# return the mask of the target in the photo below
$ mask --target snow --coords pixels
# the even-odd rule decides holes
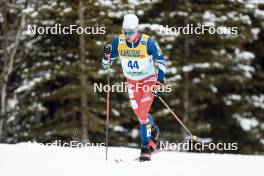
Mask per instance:
[[[23,13],[29,14],[35,11],[34,10],[32,7],[27,7],[27,8],[23,10]]]
[[[258,107],[264,109],[264,94],[260,94],[262,95],[253,95],[252,94],[251,99],[247,97],[248,101],[252,103],[255,107]]]
[[[20,93],[24,91],[30,90],[35,85],[40,82],[41,82],[42,79],[40,78],[34,78],[33,80],[28,82],[24,81],[22,86],[21,86],[15,90],[15,93]]]
[[[193,70],[193,66],[191,65],[186,65],[188,66],[183,66],[182,68],[183,72],[189,72]]]
[[[218,91],[217,87],[216,87],[213,85],[208,86],[210,87],[213,93],[217,93]]]
[[[195,64],[195,67],[198,68],[209,68],[210,66],[210,64],[208,63],[199,63]]]
[[[210,64],[208,63],[197,63],[195,64],[191,64],[184,66],[183,66],[182,70],[185,72],[189,72],[193,70],[195,68],[203,69],[210,68]]]
[[[150,4],[156,2],[156,0],[128,0],[128,2],[131,6],[132,5],[136,6],[143,5],[146,3],[146,4],[149,3]]]
[[[249,16],[241,13],[239,13],[235,11],[230,11],[232,12],[228,12],[227,15],[228,17],[234,21],[240,21],[245,24],[251,25],[252,23],[252,22]]]
[[[131,132],[130,136],[133,138],[137,138],[139,135],[139,130],[137,129],[132,129]]]
[[[216,26],[217,22],[221,22],[220,23],[228,20],[227,16],[225,14],[220,16],[218,14],[217,16],[211,11],[205,11],[202,17],[203,17],[203,24],[209,26]]]
[[[8,107],[11,109],[15,108],[18,103],[18,99],[17,101],[16,97],[12,98],[14,99],[8,99],[7,104],[8,102]]]
[[[70,7],[66,8],[61,12],[65,13],[68,13],[72,11],[72,8]]]
[[[108,6],[112,6],[113,4],[113,2],[109,0],[97,0],[100,4],[101,5]]]
[[[131,5],[140,5],[140,1],[136,0],[128,0],[128,3]]]
[[[176,16],[177,14],[177,12],[173,11],[175,12],[170,12],[169,15],[170,18],[172,18]]]
[[[40,103],[33,102],[35,103],[31,104],[33,105],[28,108],[33,111],[33,110],[37,111],[35,110],[42,111],[46,111],[47,109]]]
[[[252,27],[251,32],[255,41],[256,40],[258,39],[259,32],[260,34],[260,29],[258,28],[253,28]]]
[[[157,34],[159,30],[160,32],[161,28],[165,29],[166,28],[161,25],[157,24],[152,24],[146,23],[144,24],[139,24],[139,29],[143,31],[144,30],[149,29],[153,31],[156,31]]]
[[[236,57],[238,60],[251,60],[255,58],[255,57],[254,53],[247,51],[241,51],[241,50],[237,48],[235,51]]]
[[[264,10],[255,9],[255,16],[261,18],[263,21],[264,17]]]
[[[58,5],[57,2],[52,2],[51,5],[52,6],[54,7]],[[60,3],[61,6],[65,5],[65,3],[61,2]]]
[[[241,100],[241,96],[237,94],[233,94],[229,95],[225,97],[224,98],[225,104],[228,106],[234,105],[232,104],[236,101],[240,101]]]
[[[239,16],[240,20],[245,24],[251,25],[252,23],[250,17],[248,15],[244,15],[240,13]]]
[[[47,19],[42,21],[42,25],[47,26],[52,26],[57,24],[55,20],[51,19]]]
[[[247,3],[256,4],[264,4],[264,1],[262,0],[247,0]]]
[[[139,155],[139,150],[135,149],[119,147],[110,147],[108,151],[108,161],[105,161],[105,147],[95,147],[71,148],[52,146],[47,146],[31,143],[21,143],[16,145],[4,144],[0,144],[0,156],[1,176],[34,176],[61,175],[65,176],[84,175],[99,175],[115,176],[124,175],[128,176],[145,175],[157,176],[166,175],[193,176],[213,176],[233,175],[246,176],[250,175],[254,176],[261,175],[263,169],[264,157],[262,156],[239,155],[227,154],[208,154],[196,153],[174,152],[163,152],[152,156],[152,161],[143,163],[131,161]],[[114,158],[122,158],[126,162],[120,163],[115,163]]]
[[[15,116],[11,116],[7,119],[6,124],[7,124],[15,120]]]
[[[209,26],[215,26],[216,17],[214,13],[213,15],[213,13],[209,11],[205,11],[203,15],[203,20],[204,20],[203,24]]]
[[[229,95],[229,99],[236,101],[240,101],[241,99],[241,95],[235,94],[231,94],[233,95]]]
[[[248,131],[249,131],[253,128],[259,125],[259,120],[258,122],[256,118],[247,118],[242,116],[238,114],[234,114],[233,116],[240,124],[243,129],[243,130]]]
[[[173,82],[179,80],[183,79],[182,78],[181,75],[177,74],[172,77],[165,79],[169,82]]]
[[[201,83],[201,79],[199,78],[193,78],[193,83],[198,83],[196,84]]]
[[[120,112],[117,110],[113,108],[112,111],[113,115],[117,117],[118,116],[120,116]]]
[[[178,72],[176,67],[172,67],[167,69],[167,73],[170,73],[175,75],[176,73],[177,75],[177,71]]]
[[[124,15],[122,11],[117,11],[119,12],[108,12],[108,16],[111,17],[122,18]]]
[[[216,62],[215,62],[211,64],[213,65],[212,66],[216,68],[223,68],[223,65],[220,64]]]
[[[38,13],[39,12],[34,11],[36,12],[31,13],[30,17],[31,15],[31,19],[32,17],[33,19],[37,17]]]
[[[256,71],[254,67],[250,65],[252,60],[255,59],[255,54],[251,52],[247,51],[243,51],[237,48],[235,51],[235,62],[237,63],[234,67],[233,69],[242,73],[245,77],[250,78],[252,77],[252,73],[256,73],[254,72]]]
[[[138,10],[137,13],[139,15],[144,15],[144,11],[142,10]]]
[[[47,10],[52,10],[52,6],[46,4],[41,6],[40,6],[38,10],[40,11],[44,10],[42,11]]]
[[[245,4],[245,7],[249,9],[254,9],[255,7],[255,5],[253,4]]]
[[[113,126],[109,125],[110,128],[114,128],[112,129],[116,132],[123,132],[127,130],[123,127],[118,125]]]
[[[46,71],[42,73],[42,77],[38,77],[34,78],[31,80],[24,80],[22,85],[15,90],[15,93],[20,93],[26,91],[28,91],[34,87],[35,85],[39,83],[45,79],[50,79],[51,75],[50,71]],[[48,64],[48,62],[47,62],[43,64]]]
[[[169,44],[167,44],[166,47],[167,50],[169,50],[173,49],[173,45]]]
[[[233,68],[233,69],[241,72],[244,76],[248,78],[252,78],[252,73],[256,72],[255,71],[255,68],[251,66],[243,64],[237,64],[236,67]]]
[[[176,14],[180,16],[188,16],[188,13],[184,11],[177,11]]]

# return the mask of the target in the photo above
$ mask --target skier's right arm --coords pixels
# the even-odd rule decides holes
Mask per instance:
[[[107,69],[108,65],[108,57],[110,53],[110,66],[117,57],[118,55],[118,49],[117,51],[118,45],[118,39],[119,41],[118,37],[114,37],[112,40],[112,45],[110,44],[106,44],[104,47],[104,55],[102,61],[102,65],[103,69]]]

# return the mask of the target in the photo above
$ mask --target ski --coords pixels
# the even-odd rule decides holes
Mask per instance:
[[[117,163],[127,162],[130,160],[125,160],[121,158],[116,158],[113,160]],[[151,153],[151,156],[165,151],[166,150],[160,149],[158,149],[154,151]],[[129,161],[138,161],[139,162],[140,161],[140,157],[136,157],[138,158],[135,158]]]

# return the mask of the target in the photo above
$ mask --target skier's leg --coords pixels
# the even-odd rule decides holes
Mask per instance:
[[[150,130],[149,134],[151,134],[151,125],[149,125],[149,122],[147,114],[143,108],[142,110],[142,105],[141,101],[143,96],[143,91],[138,88],[137,90],[136,87],[138,82],[131,80],[129,80],[127,81],[128,85],[128,92],[131,105],[132,108],[134,112],[138,118],[140,123],[140,133],[141,145],[146,145],[148,144],[150,139],[150,135],[147,135],[148,130]]]
[[[140,126],[140,133],[141,145],[148,146],[149,142],[150,142],[151,134],[151,124],[149,123],[141,123]]]
[[[145,146],[148,146],[151,138],[152,127],[153,129],[155,126],[153,119],[149,113],[150,108],[154,99],[154,96],[151,91],[146,91],[142,90],[140,94],[139,100],[138,102],[139,106],[138,108],[139,110],[137,114],[140,124],[140,130],[141,140],[141,144]],[[143,85],[145,85],[150,86],[154,84],[155,84],[155,80],[153,81],[149,81]]]
[[[148,92],[143,90],[144,89],[136,88],[138,82],[132,81],[133,80],[128,80],[128,84],[130,84],[134,86],[129,86],[129,96],[131,104],[132,107],[139,120],[140,124],[140,129],[141,149],[141,156],[140,160],[144,161],[146,160],[150,160],[150,155],[151,151],[149,147],[149,145],[151,141],[151,135],[152,129],[151,127],[155,125],[152,118],[148,113],[154,99],[154,95],[152,93],[150,88]],[[154,85],[156,84],[156,80],[152,78],[148,80],[148,79],[140,81],[143,85],[150,86]]]
[[[151,139],[154,139],[156,142],[158,137],[159,132],[159,128],[158,127],[155,123],[151,115],[148,113],[148,120],[151,125]]]
[[[149,113],[149,111],[153,102],[154,98],[154,96],[150,88],[149,91],[142,91],[139,103],[139,112],[138,117],[141,124],[140,132],[141,138],[141,161],[150,160],[150,156],[152,151],[153,151],[157,148],[156,141],[153,140],[151,135],[152,133],[152,129],[156,128],[155,127],[155,124],[153,120],[153,119]],[[144,80],[143,83],[144,86],[148,86],[150,87],[156,84],[156,83],[155,79],[151,79],[151,78],[148,80]]]
[[[154,122],[152,117],[149,113],[148,115],[148,120],[151,125],[151,135],[150,139],[149,144],[148,144],[151,151],[152,153],[158,146],[158,141],[159,129],[158,127]]]
[[[156,125],[155,124],[151,115],[151,114],[148,113],[148,120],[151,125],[151,129],[152,128]]]
[[[141,145],[140,149],[141,147],[140,161],[149,161],[151,156],[151,151],[149,147],[149,144],[151,140],[151,124],[149,123],[141,123],[140,126],[140,135],[141,141]]]
[[[132,85],[131,89],[128,89],[129,93],[130,102],[133,110],[138,118],[140,123],[140,130],[141,148],[141,154],[140,161],[146,161],[150,160],[150,155],[149,144],[151,136],[151,125],[149,122],[147,112],[145,112],[142,108],[141,102],[142,98],[142,92],[136,91],[132,88],[134,87]]]

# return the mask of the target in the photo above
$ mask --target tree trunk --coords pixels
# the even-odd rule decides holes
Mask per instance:
[[[5,52],[5,57],[4,66],[3,70],[1,74],[0,86],[1,90],[1,109],[0,128],[0,142],[5,142],[5,129],[4,131],[6,116],[6,104],[7,90],[9,75],[12,73],[14,65],[15,55],[16,54],[19,43],[19,40],[21,36],[23,29],[25,25],[25,14],[21,11],[22,12],[21,16],[21,20],[20,25],[16,34],[14,47],[9,58],[9,55],[8,57],[7,50]],[[6,33],[8,32],[4,32],[5,34],[5,47],[7,46],[7,42],[6,39],[8,34]],[[7,22],[4,23],[7,25]]]
[[[184,124],[186,123],[189,118],[189,75],[188,71],[184,71],[183,74],[183,88],[184,86],[183,93],[183,118],[182,120]],[[188,59],[190,54],[189,39],[188,35],[185,36],[184,45],[184,64],[183,64],[185,67],[188,63]],[[183,140],[186,139],[186,135],[187,135],[186,131],[182,128],[182,130],[181,131]],[[188,16],[186,16],[185,21],[184,19],[185,27],[188,23]],[[189,4],[190,5],[188,0],[186,0],[185,3],[186,7],[189,8]],[[188,10],[189,12],[189,9]]]
[[[85,90],[86,84],[86,76],[83,74],[85,73],[81,73],[80,81],[81,87],[80,95],[81,107],[81,135],[82,139],[88,139],[88,119],[87,114],[86,112],[88,108],[87,101],[87,95]],[[85,38],[84,34],[80,34],[79,41],[80,57],[80,61],[81,67],[84,67],[85,65]],[[79,0],[79,19],[80,27],[84,28],[84,7],[83,0]]]

